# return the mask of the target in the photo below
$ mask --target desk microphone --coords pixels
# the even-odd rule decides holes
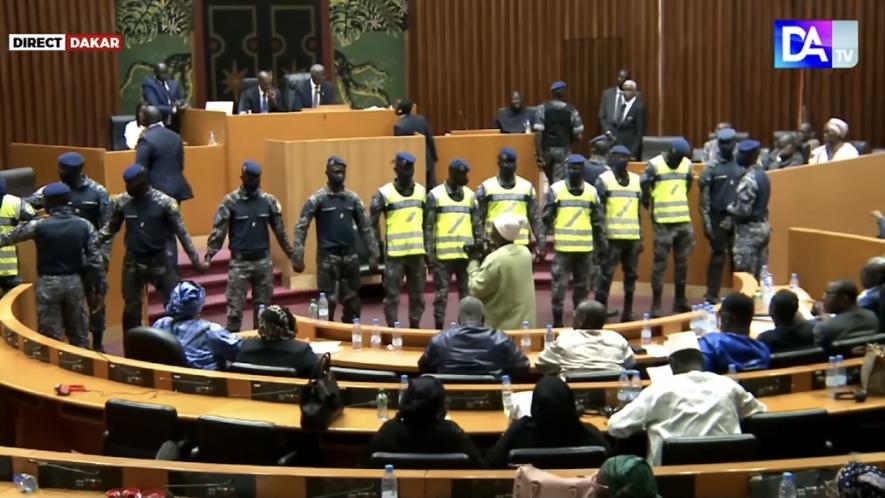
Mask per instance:
[[[75,473],[92,476],[99,476],[101,472],[95,471],[87,471],[80,469],[65,466],[46,461],[33,459],[28,459],[28,462],[36,465],[39,467],[48,467]]]
[[[469,129],[467,123],[467,121],[461,109],[458,109],[457,113],[462,125],[464,130],[465,130]]]

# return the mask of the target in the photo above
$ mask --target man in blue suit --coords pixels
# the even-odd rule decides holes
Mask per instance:
[[[180,111],[188,107],[180,85],[177,81],[171,79],[171,73],[166,63],[160,62],[155,67],[154,78],[146,78],[142,85],[143,98],[148,104],[157,108],[162,114],[162,120],[168,126],[173,124],[172,118]]]
[[[325,71],[323,66],[315,63],[310,70],[310,78],[306,80],[298,82],[295,87],[295,97],[292,110],[300,110],[306,108],[313,108],[336,103],[336,93],[334,83],[325,80]]]

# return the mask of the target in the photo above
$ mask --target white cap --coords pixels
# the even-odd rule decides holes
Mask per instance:
[[[528,226],[528,221],[525,216],[517,215],[510,213],[503,213],[494,220],[494,226],[498,233],[505,239],[509,241],[513,241],[519,236],[519,232],[524,228]]]
[[[667,348],[669,354],[671,355],[679,351],[690,349],[700,350],[699,343],[695,332],[681,332],[669,335],[665,343],[665,347]]]

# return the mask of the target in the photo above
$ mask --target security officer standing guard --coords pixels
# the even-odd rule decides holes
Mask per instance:
[[[123,176],[127,192],[112,197],[109,220],[99,232],[99,244],[110,246],[109,242],[120,230],[125,222],[126,228],[124,243],[126,250],[123,261],[122,290],[124,305],[122,322],[124,331],[141,325],[143,299],[146,283],[152,284],[162,297],[164,304],[168,302],[170,292],[178,281],[178,275],[165,251],[166,243],[171,235],[176,235],[197,271],[205,272],[208,267],[199,257],[179,212],[178,204],[175,200],[150,186],[147,171],[136,163],[125,170]]]
[[[586,299],[593,284],[591,279],[594,263],[593,257],[594,245],[597,251],[603,255],[607,254],[606,230],[603,219],[603,211],[596,189],[584,181],[583,176],[585,158],[577,153],[567,157],[567,179],[554,183],[548,193],[544,208],[543,220],[546,231],[553,230],[555,254],[551,270],[552,282],[552,307],[554,327],[561,327],[563,323],[563,305],[569,277],[572,276],[574,284],[573,295],[573,303],[575,307],[581,302]],[[545,247],[545,233],[539,236],[537,251],[538,257],[543,258]]]
[[[564,102],[566,83],[562,81],[557,81],[550,86],[552,99],[538,106],[534,123],[536,158],[538,166],[542,168],[550,185],[565,178],[565,161],[571,150],[571,144],[581,139],[584,127],[579,113],[573,105]]]
[[[497,157],[498,175],[483,181],[476,194],[480,227],[484,227],[484,237],[488,238],[492,233],[494,220],[502,214],[507,213],[523,216],[527,218],[536,238],[540,232],[541,226],[537,205],[537,195],[532,183],[516,174],[517,168],[517,153],[512,147],[503,147]],[[529,246],[529,227],[525,227],[514,242],[520,245]]]
[[[672,249],[674,255],[674,285],[675,289],[674,312],[685,312],[691,310],[685,295],[689,256],[694,248],[694,237],[688,202],[688,194],[692,181],[691,149],[689,143],[681,137],[674,140],[669,150],[651,159],[647,166],[641,182],[643,194],[643,204],[651,210],[655,235],[652,280],[653,300],[651,314],[654,318],[663,316],[661,304],[667,259]]]
[[[326,164],[327,185],[313,194],[305,203],[295,229],[293,267],[295,271],[300,273],[304,271],[304,246],[310,222],[316,217],[318,246],[317,251],[317,287],[326,294],[329,302],[329,318],[333,321],[336,302],[341,301],[343,306],[342,321],[349,324],[361,314],[360,289],[360,265],[359,258],[354,248],[357,234],[354,225],[356,225],[370,252],[369,267],[373,270],[377,268],[379,252],[363,203],[355,193],[346,189],[344,184],[347,164],[341,157],[331,156]]]
[[[70,199],[70,187],[61,183],[53,183],[43,189],[48,217],[32,221],[17,228],[12,232],[0,235],[0,247],[33,239],[36,245],[38,278],[36,285],[38,328],[41,334],[60,340],[63,331],[72,345],[84,348],[89,348],[83,280],[93,280],[99,278],[103,266],[97,244],[96,232],[89,222],[73,214],[72,209],[68,204]]]
[[[728,206],[735,200],[738,181],[745,171],[737,165],[734,159],[735,131],[729,127],[717,132],[716,156],[711,162],[706,164],[700,179],[700,207],[704,228],[704,235],[710,241],[711,253],[708,267],[706,301],[714,304],[718,302],[726,256],[731,250],[734,240],[734,226],[732,217],[727,212]]]
[[[213,227],[207,242],[207,251],[204,258],[207,265],[222,246],[225,238],[229,232],[231,257],[228,270],[227,303],[227,331],[240,332],[246,299],[247,286],[251,285],[253,302],[253,325],[258,327],[258,311],[261,307],[270,305],[273,292],[273,263],[270,256],[270,241],[268,227],[272,228],[277,241],[290,260],[293,255],[284,223],[280,204],[276,197],[260,189],[262,168],[256,161],[246,160],[242,166],[241,187],[225,196],[215,216]]]
[[[424,238],[428,264],[433,274],[435,292],[433,311],[435,328],[443,329],[450,279],[455,275],[460,300],[467,296],[469,279],[467,269],[469,258],[464,246],[471,247],[482,237],[482,228],[479,221],[479,215],[474,193],[467,185],[470,168],[465,160],[455,159],[450,163],[447,181],[433,188],[428,194],[424,218]]]
[[[596,188],[605,211],[606,230],[609,251],[607,260],[602,263],[601,277],[596,292],[596,300],[607,307],[610,289],[616,268],[620,264],[623,270],[624,306],[621,316],[621,322],[634,320],[632,311],[635,285],[638,275],[639,256],[643,248],[640,221],[641,188],[639,175],[628,171],[627,167],[631,153],[625,146],[617,145],[611,149],[610,165],[612,169],[600,175],[597,181]]]
[[[2,203],[0,203],[0,235],[10,234],[17,226],[34,218],[35,214],[33,209],[25,202],[23,203],[21,198],[8,193],[6,179],[0,176],[0,196],[2,196]],[[18,271],[17,249],[13,244],[5,247],[0,247],[0,295],[4,294],[21,283]]]
[[[746,140],[738,144],[737,162],[745,171],[738,184],[736,198],[727,210],[735,218],[735,236],[734,247],[735,271],[752,273],[759,281],[762,266],[767,264],[768,252],[771,230],[768,220],[768,207],[771,191],[770,181],[764,170],[756,165],[759,153],[760,142],[753,140]]]
[[[400,299],[400,290],[404,277],[408,283],[409,301],[409,327],[418,329],[425,308],[424,293],[427,274],[425,260],[424,231],[424,212],[426,200],[426,189],[414,181],[415,156],[406,152],[398,152],[394,161],[395,180],[382,186],[372,198],[370,208],[370,221],[379,242],[382,240],[379,225],[381,214],[385,216],[386,223],[385,236],[385,263],[383,281],[384,295],[384,312],[387,324],[392,327],[398,319],[398,310]]]

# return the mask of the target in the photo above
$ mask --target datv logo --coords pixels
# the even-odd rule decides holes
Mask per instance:
[[[859,60],[858,21],[828,20],[776,20],[774,24],[774,68],[794,69],[811,68],[811,69],[850,68],[856,66]]]

